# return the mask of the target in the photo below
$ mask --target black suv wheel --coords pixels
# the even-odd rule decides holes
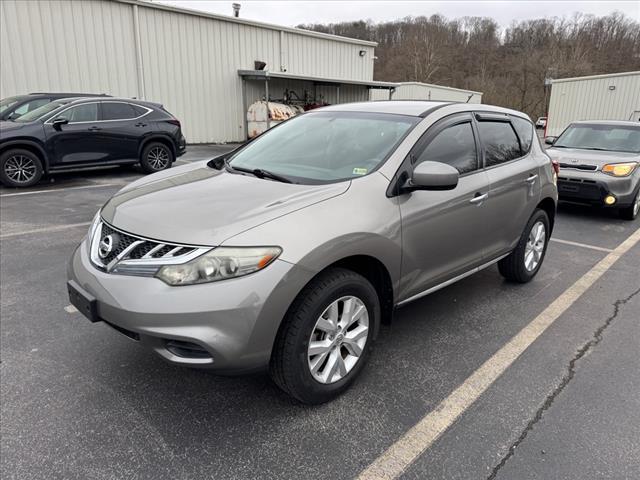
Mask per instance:
[[[22,149],[11,149],[0,155],[0,180],[5,185],[15,187],[27,187],[36,184],[41,178],[43,174],[42,164],[39,158],[30,151]]]
[[[174,156],[172,151],[168,146],[163,143],[157,142],[151,142],[143,149],[140,161],[140,165],[145,173],[154,173],[170,167],[174,160]]]

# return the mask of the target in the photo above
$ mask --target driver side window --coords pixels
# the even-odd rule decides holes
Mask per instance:
[[[98,120],[98,103],[90,103],[88,104],[84,104],[73,107],[67,110],[59,116],[68,120],[70,124],[80,122],[94,122]]]
[[[475,139],[472,127],[470,121],[451,126],[446,128],[436,135],[415,160],[414,167],[424,161],[431,161],[443,163],[450,165],[457,169],[461,175],[478,169],[478,163]]]

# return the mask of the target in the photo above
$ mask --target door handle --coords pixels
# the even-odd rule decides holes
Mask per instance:
[[[538,177],[538,175],[536,174],[532,174],[524,181],[529,184],[533,184],[536,180]]]
[[[140,122],[136,124],[133,126],[139,127],[143,127],[147,126],[147,124],[142,122]]]
[[[475,204],[480,204],[483,202],[488,198],[488,193],[480,194],[481,193],[476,193],[476,194],[470,201],[470,203]]]
[[[93,126],[88,128],[89,131],[97,131],[101,130],[101,128],[96,126]]]

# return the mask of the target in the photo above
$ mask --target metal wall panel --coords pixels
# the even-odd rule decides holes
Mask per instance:
[[[0,96],[5,97],[32,91],[73,91],[102,92],[125,97],[139,97],[161,103],[181,120],[186,138],[191,143],[239,141],[244,139],[244,110],[242,106],[242,82],[236,71],[240,69],[253,69],[255,60],[265,61],[269,70],[280,71],[281,67],[290,73],[340,79],[369,80],[373,78],[373,47],[353,40],[299,33],[287,29],[202,14],[191,13],[159,5],[149,5],[127,0],[44,0],[36,1],[2,0],[0,32]],[[366,87],[346,86],[341,89],[340,101],[367,100]],[[141,66],[138,70],[134,9],[138,11]],[[323,87],[322,93],[331,104],[336,102],[335,88]]]
[[[551,136],[558,136],[572,121],[583,120],[630,120],[634,112],[640,112],[640,72],[628,72],[630,73],[569,79],[554,80],[552,84],[546,135]]]
[[[481,103],[482,99],[482,93],[449,87],[422,83],[407,82],[399,85],[393,94],[392,100],[419,100],[450,101],[476,103]],[[387,100],[388,96],[387,91],[383,90],[371,90],[370,97],[371,100]]]
[[[0,98],[36,91],[72,91],[110,94],[129,97],[138,95],[132,19],[131,5],[105,1],[91,2],[81,2],[70,0],[38,1],[22,1],[2,0],[0,6]]]

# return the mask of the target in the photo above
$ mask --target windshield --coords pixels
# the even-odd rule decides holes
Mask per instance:
[[[16,122],[20,122],[24,123],[34,121],[49,113],[62,106],[68,102],[54,101],[37,108],[25,114],[14,120]]]
[[[10,97],[0,100],[0,114],[7,110],[9,108],[17,104],[24,97],[20,97],[18,96],[16,97]]]
[[[231,167],[251,171],[258,169],[290,179],[297,182],[324,183],[363,176],[377,169],[411,128],[421,121],[420,117],[360,112],[314,112],[299,116],[266,132],[231,157],[229,161]]]
[[[593,124],[575,124],[568,127],[552,146],[556,147],[614,151],[640,153],[640,126],[601,125]]]

